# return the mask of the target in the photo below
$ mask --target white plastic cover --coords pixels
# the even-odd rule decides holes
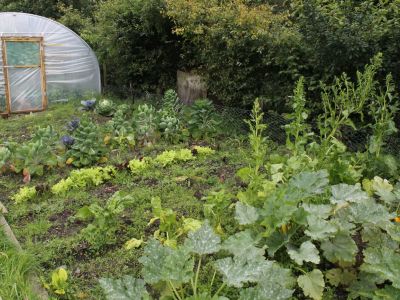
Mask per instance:
[[[50,19],[25,13],[10,13],[0,13],[0,37],[43,37],[44,53],[44,65],[46,77],[47,97],[49,102],[82,97],[88,97],[101,92],[100,73],[97,59],[91,48],[75,33],[66,27]],[[41,109],[41,73],[40,68],[31,67],[27,68],[16,67],[12,65],[35,65],[37,60],[37,48],[34,44],[6,42],[9,78],[11,105],[11,111],[30,110]],[[5,96],[5,81],[3,71],[3,59],[0,51],[0,113],[5,110],[6,101]]]

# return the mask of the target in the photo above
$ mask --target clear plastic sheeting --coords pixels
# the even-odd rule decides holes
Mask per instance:
[[[85,97],[90,97],[101,92],[100,73],[98,62],[94,53],[88,45],[76,34],[66,27],[50,19],[34,15],[22,13],[0,13],[0,38],[5,46],[5,52],[0,48],[0,113],[6,109],[9,99],[11,112],[41,109],[42,102],[41,97],[46,92],[47,102]],[[39,42],[24,41],[25,38],[42,38],[43,49],[41,53]],[[8,99],[6,89],[8,83],[9,92]],[[8,76],[4,76],[5,68],[8,72]],[[43,79],[45,87],[40,86]],[[5,59],[8,65],[3,64]],[[41,74],[43,69],[45,77]]]
[[[13,112],[34,111],[43,109],[42,108],[41,73],[39,68],[17,68],[13,69],[9,69],[10,92],[11,100],[11,111]]]

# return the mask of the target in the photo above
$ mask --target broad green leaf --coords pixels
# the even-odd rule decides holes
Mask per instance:
[[[271,164],[270,167],[270,172],[273,174],[277,173],[281,171],[283,169],[284,165],[283,163],[279,163],[275,164]]]
[[[341,284],[347,286],[354,282],[357,278],[357,276],[355,270],[349,270],[345,269],[335,268],[336,269],[331,269],[326,272],[325,276],[329,283],[333,286],[337,287]]]
[[[274,262],[268,265],[259,281],[258,286],[261,295],[264,295],[265,298],[271,300],[287,299],[291,297],[294,291],[295,279],[292,277],[290,269],[286,269],[281,267],[278,263]]]
[[[291,238],[295,233],[297,228],[293,227],[285,234],[279,231],[274,231],[266,240],[267,249],[268,253],[269,256],[273,257],[278,250],[289,243]]]
[[[400,289],[400,254],[395,250],[384,247],[380,247],[376,248],[369,247],[363,251],[364,257],[364,263],[360,266],[362,271],[378,275],[380,278],[391,281],[394,287]]]
[[[321,300],[323,295],[323,291],[325,286],[324,280],[322,272],[318,269],[314,269],[314,270],[298,277],[297,281],[299,286],[301,287],[305,295],[310,297],[315,300]]]
[[[391,224],[388,223],[385,229],[388,234],[391,238],[392,240],[398,243],[400,242],[400,224],[397,223]]]
[[[229,286],[240,288],[242,287],[243,283],[250,282],[258,282],[263,272],[272,262],[265,260],[263,256],[249,259],[245,256],[241,256],[239,257],[235,257],[233,258],[229,257],[222,259],[217,260],[215,263],[216,268],[223,276],[223,281]]]
[[[237,202],[235,208],[235,219],[237,220],[240,225],[246,225],[255,223],[258,219],[259,215],[256,208],[248,205],[246,204],[242,204],[241,202]]]
[[[314,244],[310,241],[307,241],[302,243],[299,249],[289,249],[288,252],[289,256],[298,264],[302,266],[303,262],[311,262],[317,264],[319,264],[320,260],[319,253],[317,249]]]
[[[99,281],[107,300],[145,300],[150,299],[145,287],[145,282],[141,279],[137,279],[131,276],[126,275],[119,279],[101,278]]]
[[[335,237],[329,240],[322,242],[321,247],[324,255],[330,262],[335,263],[354,263],[356,254],[358,249],[356,244],[350,235],[346,233],[339,232]]]
[[[361,233],[363,243],[368,243],[369,248],[370,247],[385,247],[393,249],[398,249],[399,247],[399,243],[392,239],[389,235],[384,232],[379,228],[374,226],[370,226],[366,225],[363,229]]]
[[[83,206],[85,207],[80,208],[75,216],[77,218],[82,220],[86,220],[92,218],[94,216],[91,210],[88,206]]]
[[[162,281],[167,281],[171,280],[181,284],[187,282],[193,277],[193,269],[194,263],[192,258],[185,249],[173,249],[169,247],[161,245],[159,241],[152,239],[146,245],[143,256],[139,258],[139,262],[143,265],[142,273],[146,283],[156,283]]]
[[[276,263],[272,263],[264,270],[263,274],[258,283],[256,287],[249,288],[241,290],[240,296],[239,300],[283,300],[291,298],[294,291],[292,288],[295,282],[291,274],[290,269],[285,269],[281,267]]]
[[[201,228],[202,224],[203,223],[199,220],[191,218],[184,218],[183,221],[183,231],[186,233],[191,231],[195,231]]]
[[[321,170],[314,172],[303,172],[295,176],[289,181],[289,185],[297,188],[303,191],[307,195],[321,194],[327,186],[329,182],[328,176],[330,176],[326,170]]]
[[[381,228],[385,230],[389,226],[392,224],[391,221],[395,216],[395,214],[390,214],[384,206],[378,203],[374,199],[370,199],[362,203],[357,203],[352,205],[347,208],[349,213],[350,221],[356,224],[372,224]]]
[[[309,214],[307,215],[313,215],[317,216],[322,219],[326,219],[331,215],[333,210],[331,205],[327,205],[319,204],[321,205],[312,204],[308,204],[304,203],[302,206],[304,210]]]
[[[398,289],[390,285],[384,285],[386,286],[382,289],[378,289],[374,291],[375,296],[371,299],[376,300],[400,300],[400,289]]]
[[[369,299],[373,298],[374,294],[374,293],[377,289],[376,283],[381,279],[377,276],[373,274],[369,274],[364,272],[360,272],[358,275],[358,280],[353,282],[348,288],[347,290],[349,291],[348,299]]]
[[[189,232],[188,237],[185,241],[184,245],[190,252],[200,254],[200,255],[207,254],[211,254],[220,251],[220,244],[221,240],[219,236],[215,234],[212,227],[210,226],[208,221],[205,221],[201,228],[196,231]]]
[[[55,271],[52,274],[52,284],[56,285],[63,284],[67,281],[68,277],[68,275],[67,271],[63,268],[59,268]]]
[[[389,181],[378,176],[375,176],[373,180],[372,181],[372,188],[375,192],[375,194],[379,196],[384,202],[391,203],[396,200],[396,197],[394,193],[393,195],[393,185],[390,184]]]
[[[368,194],[361,189],[361,185],[358,183],[355,185],[341,184],[335,185],[331,187],[332,191],[332,197],[330,198],[330,202],[335,205],[344,203],[345,202],[362,202],[368,199]]]
[[[321,219],[315,215],[311,215],[307,217],[308,224],[308,228],[309,229],[305,230],[305,234],[309,236],[314,240],[324,240],[332,236],[337,232],[337,227],[332,224],[328,221]]]
[[[245,255],[249,257],[263,256],[265,252],[264,248],[255,247],[255,244],[261,239],[258,237],[253,237],[252,231],[248,229],[244,231],[239,232],[234,235],[230,236],[227,240],[224,241],[221,248],[228,251],[236,256],[241,256]]]

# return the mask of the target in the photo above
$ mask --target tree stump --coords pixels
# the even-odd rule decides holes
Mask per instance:
[[[206,84],[204,80],[200,75],[181,71],[177,70],[177,94],[180,99],[184,104],[188,105],[192,104],[195,100],[207,97],[207,89]]]

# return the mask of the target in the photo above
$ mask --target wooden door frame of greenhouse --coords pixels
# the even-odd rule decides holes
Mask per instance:
[[[6,104],[6,112],[0,112],[1,115],[8,115],[12,113],[20,113],[37,112],[46,110],[48,102],[47,95],[46,86],[46,82],[44,45],[43,37],[23,37],[8,36],[4,37],[0,37],[0,41],[2,45],[3,71],[5,84]],[[34,110],[11,111],[11,103],[10,84],[9,79],[7,59],[6,42],[38,42],[39,44],[40,65],[36,66],[23,66],[13,66],[17,68],[22,68],[39,67],[41,74],[41,84],[42,104],[42,108]]]

